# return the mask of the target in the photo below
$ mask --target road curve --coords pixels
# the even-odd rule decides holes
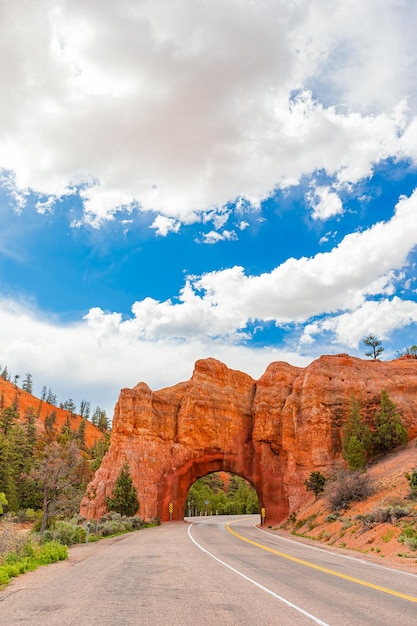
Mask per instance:
[[[332,626],[373,626],[398,624],[409,626],[417,624],[417,576],[340,555],[266,532],[254,526],[258,516],[189,518],[189,523],[175,522],[125,535],[70,548],[70,560],[41,568],[16,579],[0,593],[0,623],[9,626],[26,625],[57,626],[93,626],[168,625],[189,626],[204,622],[205,626],[259,624],[266,626],[301,626],[314,623]]]

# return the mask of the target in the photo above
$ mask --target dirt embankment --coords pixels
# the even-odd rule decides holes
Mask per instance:
[[[417,538],[417,502],[409,499],[410,489],[406,474],[417,468],[417,439],[410,441],[406,449],[394,451],[369,468],[368,473],[374,487],[374,494],[365,501],[352,503],[349,508],[337,515],[333,514],[325,493],[316,502],[313,494],[309,503],[297,510],[284,524],[272,529],[278,531],[283,528],[297,536],[302,536],[326,545],[360,553],[368,558],[417,573],[417,550],[399,540],[406,527],[413,528]],[[391,504],[398,504],[410,509],[407,516],[384,523],[366,524],[359,516],[363,516],[377,509],[386,507]]]

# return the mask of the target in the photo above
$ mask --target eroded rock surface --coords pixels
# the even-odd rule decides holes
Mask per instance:
[[[386,389],[391,400],[395,402],[411,437],[417,436],[417,360],[404,358],[388,362],[366,361],[343,354],[321,357],[304,369],[281,362],[271,363],[262,377],[258,381],[211,358],[197,361],[190,381],[154,392],[144,383],[121,391],[115,410],[110,447],[82,502],[81,513],[90,518],[100,517],[106,510],[106,496],[110,495],[123,463],[128,462],[140,504],[139,515],[145,520],[170,518],[169,503],[173,504],[172,519],[183,519],[189,486],[198,478],[211,472],[223,470],[238,474],[250,481],[257,491],[261,506],[266,507],[266,523],[281,521],[308,497],[303,483],[312,470],[320,470],[327,475],[341,460],[340,428],[346,418],[352,393],[357,399],[364,415],[372,416],[379,406],[381,391]]]

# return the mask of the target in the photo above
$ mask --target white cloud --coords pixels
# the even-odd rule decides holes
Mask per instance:
[[[338,195],[328,187],[318,186],[311,190],[307,194],[306,198],[313,210],[312,213],[312,218],[315,220],[325,220],[343,213],[343,205]]]
[[[320,321],[306,327],[301,342],[307,344],[314,342],[314,335],[319,335],[327,331],[333,334],[335,343],[356,349],[362,338],[372,333],[381,339],[386,339],[392,331],[412,324],[417,324],[417,303],[410,301],[404,301],[397,297],[386,299],[379,301],[368,301],[354,311]]]
[[[380,222],[365,231],[347,235],[332,251],[318,254],[311,258],[289,259],[269,273],[258,276],[246,276],[243,268],[238,266],[204,274],[200,277],[190,276],[176,303],[169,300],[162,302],[149,298],[133,303],[133,318],[118,322],[119,331],[133,338],[138,337],[150,340],[179,338],[194,339],[209,336],[240,340],[247,324],[254,320],[272,321],[277,324],[304,323],[315,316],[362,309],[366,301],[377,296],[393,296],[395,284],[403,278],[401,271],[409,253],[417,244],[417,232],[415,226],[415,216],[417,208],[417,189],[410,198],[402,197],[397,204],[394,216],[386,223]],[[97,327],[99,334],[107,314],[100,313],[98,326],[91,316],[86,316],[93,328]],[[305,342],[312,338],[311,328],[304,337]],[[387,318],[387,332],[392,328]],[[114,322],[114,314],[108,314]]]
[[[166,217],[159,214],[152,223],[151,228],[155,229],[157,234],[161,236],[166,236],[170,232],[178,233],[180,226],[180,222],[171,218]]]
[[[237,240],[237,236],[235,231],[224,230],[221,232],[215,231],[211,231],[207,233],[203,233],[201,240],[203,243],[210,244],[215,244],[221,241],[230,241]]]
[[[195,360],[214,356],[232,368],[241,370],[256,378],[260,377],[270,362],[276,360],[286,360],[299,365],[306,365],[310,360],[285,351],[270,349],[256,349],[207,340],[153,342],[138,338],[132,339],[131,335],[120,328],[121,320],[117,314],[104,315],[99,309],[91,309],[87,321],[65,326],[40,316],[37,312],[30,309],[26,303],[20,304],[2,299],[0,303],[0,325],[2,329],[0,340],[0,365],[7,365],[10,373],[24,376],[28,371],[32,374],[35,387],[34,391],[39,395],[43,385],[50,387],[57,396],[59,402],[72,398],[78,407],[82,399],[91,401],[93,407],[99,404],[111,416],[121,388],[134,386],[142,380],[155,390],[190,378]]]
[[[0,67],[2,98],[0,113],[0,166],[15,172],[16,200],[31,190],[48,197],[72,193],[75,184],[88,181],[81,191],[85,209],[84,221],[96,227],[104,220],[114,219],[121,207],[138,207],[187,224],[236,199],[254,208],[277,187],[283,188],[321,169],[345,184],[367,177],[376,163],[390,156],[416,157],[415,141],[416,115],[415,51],[413,27],[417,10],[414,2],[340,0],[336,6],[329,0],[318,3],[268,0],[237,2],[172,0],[169,4],[156,0],[109,2],[62,0],[58,5],[42,0],[23,7],[18,3],[5,3],[2,13],[0,53],[8,61]],[[326,216],[330,206],[322,201],[319,208]]]

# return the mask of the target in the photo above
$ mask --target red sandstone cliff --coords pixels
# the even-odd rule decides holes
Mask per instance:
[[[182,519],[189,487],[198,478],[213,471],[229,471],[243,476],[256,488],[261,506],[266,507],[266,522],[281,521],[308,497],[303,482],[314,468],[328,474],[340,460],[340,428],[346,418],[351,395],[355,394],[365,415],[373,415],[380,402],[381,391],[386,389],[391,400],[395,402],[411,437],[417,436],[417,359],[399,359],[391,362],[367,361],[343,355],[323,356],[305,368],[298,368],[282,362],[272,363],[258,381],[213,359],[197,361],[191,380],[153,393],[145,383],[139,383],[134,389],[122,389],[115,410],[110,448],[94,478],[82,503],[81,512],[90,518],[100,516],[106,511],[105,498],[111,494],[116,479],[124,462],[128,461],[140,504],[139,516],[148,520],[156,516],[169,520],[168,506],[171,501],[174,506],[173,519]]]

